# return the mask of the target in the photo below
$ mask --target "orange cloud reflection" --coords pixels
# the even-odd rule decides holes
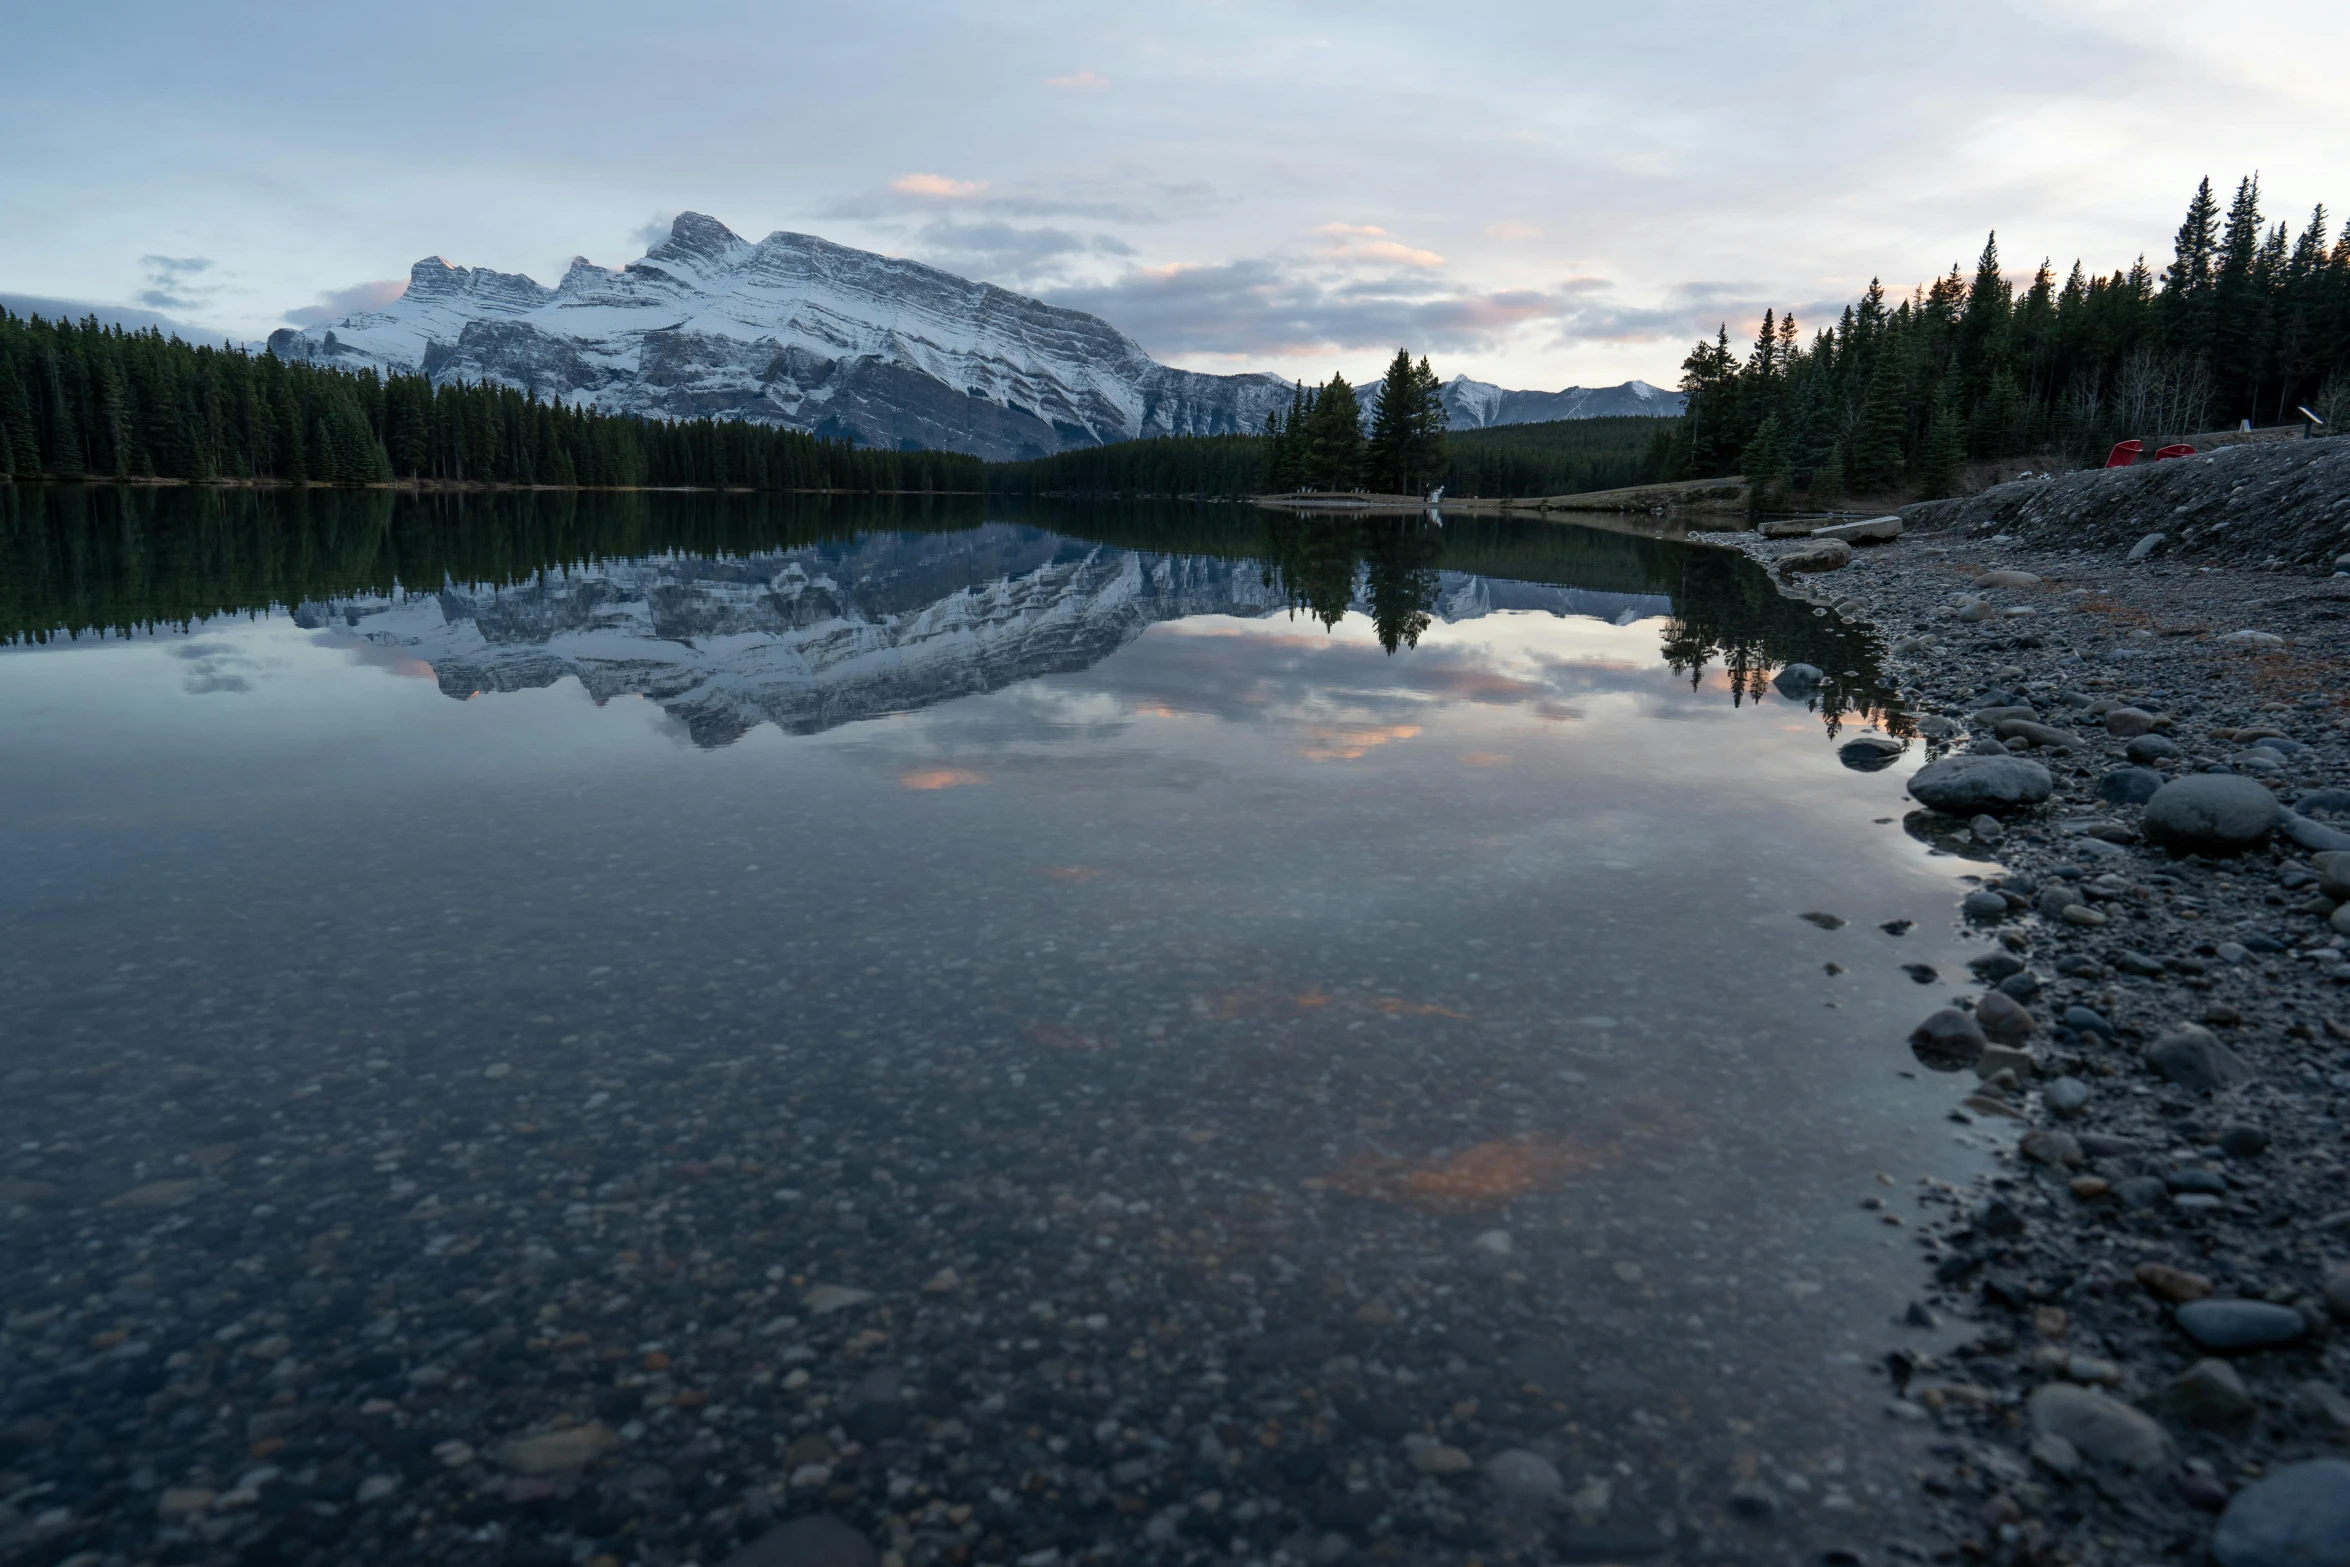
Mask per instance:
[[[1566,1175],[1615,1163],[1622,1154],[1617,1144],[1586,1146],[1537,1137],[1482,1142],[1439,1161],[1419,1163],[1380,1155],[1358,1155],[1325,1178],[1325,1187],[1362,1198],[1430,1211],[1477,1211],[1501,1207],[1523,1195],[1555,1186]]]
[[[1349,727],[1318,727],[1307,730],[1309,741],[1298,753],[1308,760],[1347,760],[1358,759],[1372,749],[1390,742],[1410,739],[1422,733],[1422,727],[1413,723],[1381,726]]]
[[[1462,753],[1459,759],[1465,767],[1490,768],[1508,765],[1511,759],[1507,754],[1497,752],[1477,750]]]
[[[908,771],[900,774],[899,781],[903,787],[914,790],[938,790],[971,785],[980,785],[989,782],[986,774],[976,770],[957,768],[940,768]]]

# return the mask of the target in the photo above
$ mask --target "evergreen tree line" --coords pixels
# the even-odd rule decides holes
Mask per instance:
[[[979,459],[954,453],[876,451],[743,420],[666,421],[600,413],[490,384],[434,386],[425,376],[321,368],[227,347],[193,346],[163,333],[16,316],[0,308],[0,480],[142,478],[364,485],[417,480],[568,487],[694,487],[793,490],[973,492],[983,488]]]
[[[1688,409],[1650,454],[1657,477],[1747,476],[1760,507],[1787,500],[1798,490],[1823,503],[1843,495],[1950,494],[1965,460],[2027,455],[2088,464],[2125,438],[2155,446],[2210,429],[2295,422],[2303,405],[2335,424],[2350,416],[2350,229],[2329,240],[2330,215],[2320,204],[2298,233],[2262,217],[2257,177],[2245,177],[2223,213],[2207,179],[2200,184],[2174,239],[2174,258],[2157,278],[2142,257],[2128,270],[2090,277],[2077,260],[2061,284],[2046,260],[2020,291],[2003,276],[1995,232],[1986,242],[1971,277],[1954,264],[1949,274],[1893,303],[1878,280],[1830,327],[1804,340],[1791,314],[1770,311],[1742,361],[1723,330],[1693,349],[1681,368]]]
[[[1302,479],[1276,450],[1276,435],[1170,437],[1078,449],[1043,458],[988,465],[986,476],[991,495],[1098,499],[1181,497],[1226,500],[1297,490]],[[1448,432],[1438,469],[1411,473],[1411,486],[1383,493],[1423,494],[1440,483],[1450,498],[1558,496],[1645,483],[1662,420],[1644,417],[1610,417]],[[1320,394],[1309,390],[1298,401],[1311,408]]]
[[[0,643],[177,627],[222,614],[255,614],[338,597],[438,592],[445,584],[498,587],[599,562],[677,553],[720,560],[796,548],[875,531],[942,531],[977,527],[991,515],[980,497],[968,495],[603,492],[574,490],[432,491],[315,488],[173,487],[64,484],[0,487]]]

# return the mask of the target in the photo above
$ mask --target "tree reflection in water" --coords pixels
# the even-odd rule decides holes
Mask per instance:
[[[1726,549],[1683,547],[1671,591],[1674,615],[1663,632],[1662,651],[1668,667],[1698,688],[1709,663],[1720,662],[1735,706],[1759,699],[1775,672],[1793,663],[1807,663],[1823,671],[1823,679],[1807,705],[1820,714],[1832,738],[1848,719],[1876,724],[1898,738],[1914,737],[1914,720],[1879,673],[1876,650],[1865,633],[1781,595],[1763,570]]]
[[[1733,552],[1555,520],[1455,514],[1440,527],[1421,514],[1352,516],[1168,503],[1116,506],[985,499],[563,492],[440,494],[59,484],[0,487],[0,644],[168,627],[349,596],[438,592],[445,584],[497,587],[609,561],[665,554],[740,559],[873,534],[944,534],[1005,525],[1063,538],[1070,549],[1260,562],[1264,583],[1327,627],[1363,608],[1387,652],[1415,647],[1434,619],[1443,570],[1490,580],[1670,599],[1662,656],[1695,690],[1719,663],[1734,704],[1758,699],[1773,673],[1794,661],[1816,665],[1826,676],[1811,703],[1832,733],[1856,717],[1907,738],[1915,727],[1880,678],[1870,637],[1780,595],[1762,570]],[[940,584],[954,585],[951,549],[942,554]]]
[[[1443,530],[1419,515],[1357,517],[1267,512],[1262,553],[1264,583],[1281,588],[1293,614],[1302,610],[1329,628],[1359,603],[1366,604],[1379,642],[1388,653],[1415,646],[1432,621],[1444,551]]]

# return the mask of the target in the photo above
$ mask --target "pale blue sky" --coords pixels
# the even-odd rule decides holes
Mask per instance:
[[[0,115],[0,292],[137,305],[241,339],[372,296],[424,254],[556,280],[573,252],[613,265],[641,254],[648,225],[692,207],[751,237],[787,227],[926,261],[1100,312],[1164,359],[1205,369],[1367,370],[1397,341],[1431,351],[1440,369],[1526,387],[1671,379],[1692,335],[1793,303],[1807,328],[1878,273],[1903,288],[1975,253],[1994,225],[2011,269],[2081,256],[2096,270],[2163,253],[2195,179],[2261,171],[2270,213],[2300,223],[2316,200],[2350,209],[2349,7],[2298,0],[2255,7],[2162,0],[1939,4],[1499,3],[1454,6],[1169,0],[1156,6],[670,3],[165,4],[85,0],[13,13]]]

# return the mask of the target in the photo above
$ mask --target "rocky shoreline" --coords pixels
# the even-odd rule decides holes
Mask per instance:
[[[2350,904],[2350,853],[2350,743],[2350,587],[2313,520],[2350,521],[2350,483],[2312,485],[2350,456],[2319,451],[2241,452],[2152,474],[2077,475],[1909,509],[1897,540],[1861,546],[1742,533],[1711,538],[1773,569],[1787,594],[1878,630],[1911,709],[1901,740],[1934,758],[1913,784],[1912,836],[1983,864],[1956,918],[1985,943],[1970,985],[1922,1023],[1913,1044],[1923,1064],[1981,1078],[1955,1117],[2005,1134],[2001,1169],[1973,1190],[1920,1190],[1920,1241],[1931,1292],[1912,1315],[1965,1318],[1973,1335],[1954,1355],[1892,1354],[1887,1418],[1938,1427],[1937,1469],[1917,1476],[1954,1559],[2095,1564],[2214,1558],[2226,1567],[2350,1561],[2350,1166]],[[2198,512],[2195,532],[2146,545],[2141,510],[2158,480],[2169,505]],[[1848,741],[1849,765],[1883,765],[1888,746]],[[2263,508],[2261,495],[2288,486],[2293,505]]]

